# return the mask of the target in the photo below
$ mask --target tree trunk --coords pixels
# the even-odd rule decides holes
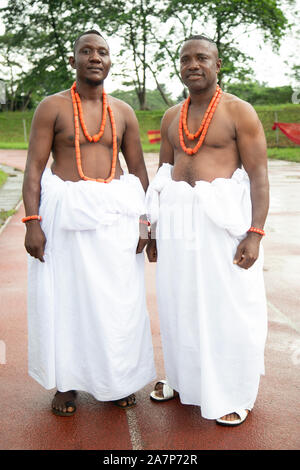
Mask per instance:
[[[31,90],[30,90],[27,95],[26,98],[26,100],[24,104],[23,103],[22,111],[24,112],[27,108],[29,104],[31,97],[33,91]]]

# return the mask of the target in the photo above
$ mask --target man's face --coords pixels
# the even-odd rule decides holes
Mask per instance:
[[[78,78],[91,84],[96,85],[101,84],[108,74],[110,69],[111,63],[110,55],[108,46],[105,40],[101,37],[95,34],[88,34],[82,36],[78,41],[75,52],[75,57],[70,59],[71,66],[76,69]]]
[[[188,88],[189,90],[197,92],[203,90],[217,82],[217,75],[221,66],[221,61],[218,57],[217,49],[213,44],[207,41],[198,39],[196,40],[188,40],[183,46],[180,53],[180,71],[183,82]]]

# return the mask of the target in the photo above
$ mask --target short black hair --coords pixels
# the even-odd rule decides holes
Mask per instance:
[[[94,29],[83,32],[76,37],[73,48],[74,56],[78,42],[82,36],[91,34],[95,34],[99,36],[107,42],[106,39],[102,36],[100,32]]]
[[[204,40],[209,42],[213,44],[217,47],[216,42],[214,40],[207,36],[200,34],[202,35],[193,35],[187,38],[186,38],[184,42],[186,42],[190,40]]]
[[[219,54],[219,53],[217,45],[215,41],[209,37],[201,34],[199,35],[193,35],[189,37],[184,40],[184,44],[189,41],[194,40],[201,40],[206,41],[215,46],[217,53],[217,57]]]

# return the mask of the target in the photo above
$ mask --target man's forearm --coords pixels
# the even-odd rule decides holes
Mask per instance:
[[[252,209],[252,220],[251,225],[257,228],[263,229],[266,219],[268,213],[269,205],[269,183],[267,173],[251,179],[250,180],[251,195]]]
[[[40,202],[40,198],[41,190],[40,180],[30,175],[25,172],[22,193],[23,191],[23,199],[25,210],[27,216],[34,215],[38,214]]]
[[[147,172],[146,167],[144,161],[141,161],[140,164],[132,168],[129,168],[130,173],[131,173],[138,177],[140,180],[144,190],[146,192],[149,185],[149,181]]]

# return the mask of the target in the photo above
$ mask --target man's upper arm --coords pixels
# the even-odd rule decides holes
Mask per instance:
[[[240,102],[236,108],[235,112],[236,118],[236,126],[237,144],[241,160],[244,167],[250,178],[253,176],[266,171],[267,169],[267,150],[265,134],[261,123],[255,111],[251,105],[245,102]]]
[[[172,145],[169,140],[168,133],[169,127],[172,121],[173,117],[173,108],[167,111],[163,117],[161,124],[161,141],[160,150],[159,163],[159,167],[164,163],[168,163],[172,165],[174,164],[174,149]]]
[[[27,162],[26,167],[26,171],[35,170],[40,174],[46,166],[50,154],[53,143],[55,122],[57,115],[57,106],[54,105],[52,97],[49,97],[42,101],[38,106],[36,110],[32,121],[29,144]]]
[[[130,106],[123,104],[124,108],[122,111],[125,117],[125,129],[122,141],[121,148],[123,154],[128,167],[129,171],[132,172],[143,162],[143,153],[140,139],[139,126],[137,118],[133,110]]]

